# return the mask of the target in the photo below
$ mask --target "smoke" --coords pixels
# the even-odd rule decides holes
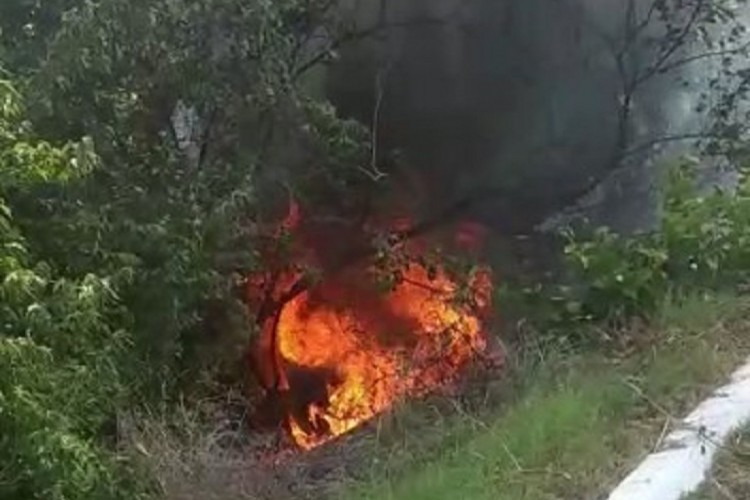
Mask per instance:
[[[646,20],[654,0],[636,0],[630,13],[626,0],[403,0],[396,2],[361,0],[347,5],[360,26],[388,25],[382,36],[347,46],[329,76],[328,93],[343,113],[369,123],[377,122],[381,150],[399,148],[417,171],[430,195],[427,209],[483,187],[500,186],[510,194],[478,208],[474,216],[503,230],[523,230],[568,204],[592,179],[601,178],[613,167],[613,153],[618,147],[623,95],[623,79],[613,47],[622,46],[628,14]],[[628,134],[633,144],[686,133],[700,126],[702,117],[695,111],[713,62],[695,63],[646,80],[633,98]],[[638,36],[659,38],[665,28],[656,20],[644,26]],[[647,64],[656,49],[645,47],[627,54]],[[382,101],[377,118],[372,115],[379,92]],[[633,161],[645,162],[643,155]]]

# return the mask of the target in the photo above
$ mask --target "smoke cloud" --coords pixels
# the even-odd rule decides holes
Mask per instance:
[[[612,153],[617,147],[624,86],[613,47],[622,43],[628,14],[645,20],[653,0],[636,0],[630,13],[626,0],[402,0],[398,2],[359,0],[346,5],[360,26],[388,25],[380,36],[346,46],[328,78],[328,93],[342,112],[368,123],[377,122],[380,149],[403,149],[407,160],[420,173],[434,206],[483,186],[501,186],[513,194],[480,206],[474,216],[501,229],[522,231],[569,203],[592,178],[600,178],[612,167]],[[701,117],[694,111],[708,71],[707,63],[690,65],[665,75],[657,75],[645,82],[634,97],[629,135],[634,142],[681,133],[699,125]],[[665,28],[653,20],[638,35],[658,37]],[[645,48],[641,52],[628,55],[646,61],[655,55]]]

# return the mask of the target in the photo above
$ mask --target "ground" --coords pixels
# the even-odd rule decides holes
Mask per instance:
[[[505,373],[488,384],[486,379],[468,387],[462,397],[437,397],[407,404],[373,421],[367,428],[308,453],[300,454],[290,448],[281,453],[274,451],[279,441],[237,443],[227,447],[227,436],[237,436],[237,432],[219,429],[208,432],[194,426],[190,412],[179,427],[188,439],[171,439],[164,425],[149,425],[134,434],[148,468],[157,471],[166,498],[184,500],[333,499],[398,500],[483,499],[504,500],[601,499],[664,439],[675,423],[720,384],[750,352],[750,298],[734,297],[697,297],[668,303],[648,326],[642,324],[620,331],[591,330],[592,346],[572,348],[565,341],[516,346],[510,350]],[[736,498],[749,498],[750,481],[743,479],[740,458],[750,456],[750,431],[745,438],[738,437],[736,448],[747,452],[725,452],[712,482],[737,491]],[[709,487],[698,499],[731,498]]]
[[[676,421],[729,375],[750,350],[747,334],[750,329],[750,309],[745,299],[729,298],[716,299],[694,298],[683,303],[667,305],[654,325],[629,334],[638,340],[627,351],[602,350],[571,353],[550,358],[539,352],[540,359],[527,373],[515,372],[513,382],[506,381],[502,390],[515,393],[496,410],[474,415],[454,415],[439,423],[433,421],[416,431],[396,425],[393,431],[400,438],[384,438],[372,461],[372,470],[368,480],[352,483],[339,497],[398,500],[479,499],[600,499],[660,442]],[[436,433],[438,445],[425,443],[425,434]]]

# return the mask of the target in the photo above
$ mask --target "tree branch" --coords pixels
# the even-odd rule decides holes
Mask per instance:
[[[679,50],[685,46],[688,37],[692,32],[699,19],[705,5],[706,0],[697,0],[695,6],[691,12],[687,21],[674,40],[650,67],[646,69],[644,73],[639,75],[634,75],[634,79],[632,84],[633,90],[656,75],[665,72],[664,66]]]
[[[326,61],[330,56],[331,52],[336,51],[346,44],[364,40],[391,29],[399,29],[420,26],[440,26],[449,22],[449,18],[422,17],[383,25],[379,23],[369,28],[359,31],[346,32],[331,42],[328,47],[313,56],[292,71],[292,79],[296,80],[314,67]]]

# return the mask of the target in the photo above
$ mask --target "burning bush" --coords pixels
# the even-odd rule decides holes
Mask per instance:
[[[401,240],[399,231],[389,235],[395,259],[378,259],[378,251],[322,276],[316,283],[303,286],[307,268],[315,262],[316,249],[303,245],[291,254],[291,263],[248,279],[248,301],[257,308],[262,332],[253,350],[254,367],[267,391],[281,399],[286,423],[293,439],[302,448],[309,449],[347,432],[388,409],[404,398],[421,396],[455,382],[464,368],[486,350],[488,345],[484,322],[489,310],[491,287],[490,273],[485,269],[475,269],[463,285],[442,263],[427,259],[424,242]],[[294,204],[281,227],[295,236],[306,231],[300,224],[299,208]],[[478,239],[478,229],[465,224],[455,236],[458,244],[467,248],[469,239]],[[394,225],[402,232],[403,220]],[[384,291],[382,275],[388,277]]]

